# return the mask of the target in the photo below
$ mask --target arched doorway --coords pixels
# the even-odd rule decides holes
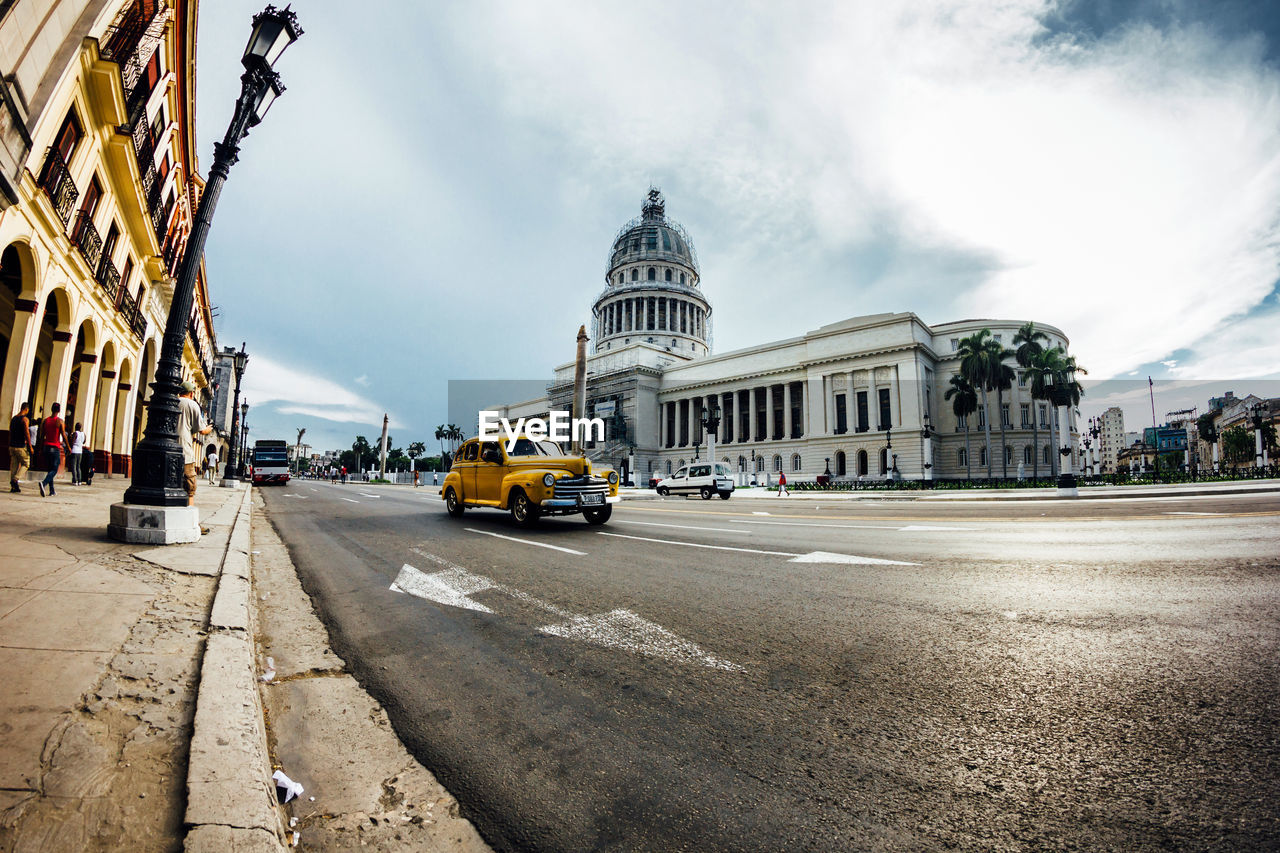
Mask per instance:
[[[93,424],[92,428],[86,428],[94,458],[94,469],[100,474],[111,474],[111,453],[110,448],[116,412],[116,390],[118,379],[116,347],[113,341],[107,340],[103,346],[99,367],[100,379],[93,411],[90,415]]]
[[[134,380],[133,364],[128,358],[123,358],[118,373],[116,391],[114,425],[109,449],[111,456],[110,469],[112,473],[121,472],[126,474],[130,473],[126,460],[132,454],[132,405],[134,398],[132,384]]]
[[[841,450],[836,452],[835,457],[836,467],[835,476],[840,477],[846,476],[847,472],[846,459],[846,455],[844,451]]]
[[[69,434],[75,423],[81,423],[86,432],[91,433],[93,425],[92,413],[96,405],[98,371],[97,338],[96,328],[86,319],[77,330],[72,357],[71,368],[63,410]]]
[[[868,467],[868,456],[866,450],[859,450],[857,457],[857,474],[860,476],[867,476],[869,472]]]
[[[33,415],[40,417],[46,417],[53,402],[60,402],[65,412],[65,401],[60,399],[61,375],[70,356],[68,352],[72,344],[72,336],[70,330],[70,302],[65,290],[59,287],[54,289],[46,298],[28,387],[28,398],[31,402]]]
[[[17,362],[21,357],[21,341],[16,335],[17,308],[23,289],[22,263],[15,247],[11,244],[0,256],[0,376],[5,376],[4,417],[0,429],[7,430],[9,418],[17,408],[21,401],[9,386],[11,372],[16,374]],[[15,362],[11,366],[10,359]]]

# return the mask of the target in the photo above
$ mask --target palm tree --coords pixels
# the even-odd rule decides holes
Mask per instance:
[[[961,374],[975,390],[982,389],[982,412],[985,430],[987,479],[991,478],[991,442],[988,392],[991,388],[990,358],[987,343],[992,343],[990,329],[984,329],[959,341],[960,370]]]
[[[950,382],[951,387],[945,392],[944,398],[952,401],[953,412],[963,426],[965,437],[965,458],[967,473],[967,479],[972,479],[969,439],[969,427],[968,418],[978,409],[977,395],[973,388],[963,376],[957,374],[951,377]]]
[[[1050,373],[1056,378],[1062,371],[1061,347],[1037,352],[1029,358],[1031,374],[1031,396],[1034,401],[1044,401],[1049,403],[1053,412],[1049,383],[1045,380]],[[1057,472],[1057,444],[1055,438],[1055,423],[1053,415],[1048,418],[1050,433],[1050,446],[1055,450],[1051,456],[1050,475],[1055,476]],[[1038,468],[1039,450],[1037,437],[1036,459],[1038,464],[1035,475],[1038,479]]]
[[[450,437],[448,428],[443,424],[437,426],[434,433],[434,437],[441,443],[441,455],[443,456],[445,452],[444,447],[444,440]]]
[[[1003,412],[1003,392],[1012,388],[1017,373],[1006,363],[1007,359],[1015,356],[1015,352],[1002,346],[998,341],[990,340],[985,344],[988,363],[988,383],[997,394],[997,410],[1000,420],[1002,472],[1002,479],[1008,479],[1008,455],[1006,447],[1006,427]]]
[[[1026,371],[1032,368],[1034,358],[1045,350],[1040,341],[1048,342],[1048,336],[1036,329],[1031,321],[1019,328],[1013,339],[1015,347],[1015,359],[1018,365]],[[1038,478],[1038,467],[1040,455],[1038,441],[1038,425],[1034,404],[1036,397],[1033,389],[1032,393],[1033,407],[1031,422],[1033,430],[1033,480]],[[1034,374],[1031,381],[1034,390]]]

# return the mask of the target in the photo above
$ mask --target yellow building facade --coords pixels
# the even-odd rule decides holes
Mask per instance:
[[[146,408],[177,272],[203,184],[196,171],[194,112],[196,3],[185,0],[16,0],[0,19],[0,67],[6,82],[0,120],[0,361],[4,365],[0,390],[4,434],[23,401],[31,403],[33,419],[48,415],[54,402],[60,403],[69,429],[82,422],[99,473],[129,473],[133,448],[144,432]],[[197,398],[207,405],[215,342],[206,282],[202,267],[184,353],[184,374],[200,388]]]

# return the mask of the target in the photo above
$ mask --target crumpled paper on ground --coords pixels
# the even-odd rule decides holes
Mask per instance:
[[[304,790],[303,786],[299,783],[292,780],[279,769],[273,773],[272,779],[276,782],[277,792],[277,798],[280,803],[286,803],[303,794]]]

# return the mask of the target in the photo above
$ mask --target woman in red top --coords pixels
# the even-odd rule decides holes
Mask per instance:
[[[47,494],[51,496],[55,494],[53,482],[61,464],[61,450],[64,445],[69,446],[63,420],[58,416],[61,408],[59,403],[54,402],[51,407],[51,416],[41,422],[39,439],[40,451],[44,456],[47,468],[47,474],[40,484],[41,496],[45,496],[47,487]]]

